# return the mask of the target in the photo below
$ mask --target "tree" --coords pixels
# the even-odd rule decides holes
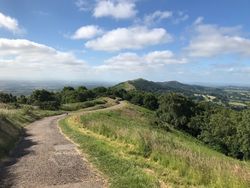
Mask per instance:
[[[77,88],[77,92],[79,92],[79,93],[87,91],[87,88],[84,86],[80,86]]]
[[[131,103],[138,105],[141,105],[142,107],[143,103],[144,97],[142,93],[134,91],[135,92],[131,93],[131,101],[130,99]]]
[[[31,104],[39,106],[42,109],[55,110],[59,109],[60,104],[58,99],[54,93],[43,89],[44,90],[34,90],[29,99],[29,101]]]
[[[195,103],[190,100],[187,98],[181,95],[170,93],[171,94],[166,94],[161,97],[159,102],[160,104],[159,108],[157,112],[157,115],[161,123],[167,123],[171,125],[175,128],[183,130],[187,130],[188,128],[187,124],[188,124],[191,118],[195,113]]]
[[[96,97],[105,96],[106,96],[107,88],[103,87],[97,87],[92,90],[92,91],[95,95]]]
[[[11,94],[4,93],[0,93],[0,102],[5,103],[9,103],[16,102],[16,97]]]
[[[242,112],[241,111],[242,119],[239,123],[237,127],[237,136],[240,147],[240,151],[241,151],[243,155],[242,158],[245,159],[250,159],[250,111],[248,110],[246,110]]]
[[[26,96],[22,95],[17,98],[17,102],[21,104],[26,104],[28,100]]]
[[[70,86],[67,86],[63,88],[62,92],[72,91],[76,90],[74,88]]]
[[[158,99],[154,96],[156,95],[150,94],[146,94],[144,97],[143,102],[144,106],[149,109],[154,110],[158,108],[159,104],[158,103]]]

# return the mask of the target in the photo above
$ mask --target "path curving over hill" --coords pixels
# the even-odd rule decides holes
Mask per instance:
[[[90,188],[97,188],[106,187],[107,184],[103,177],[95,170],[91,166],[85,158],[77,152],[75,145],[62,135],[57,125],[58,120],[63,119],[65,115],[58,116],[48,117],[30,124],[26,128],[24,137],[10,156],[10,160],[5,162],[0,168],[0,187],[59,187],[68,188],[66,187],[75,188],[81,187]],[[122,101],[121,103],[105,109],[95,110],[96,111],[100,111],[119,108],[126,104]],[[88,111],[80,113],[89,113]]]

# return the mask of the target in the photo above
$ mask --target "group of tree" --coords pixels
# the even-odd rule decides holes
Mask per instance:
[[[27,104],[31,105],[38,106],[42,109],[51,110],[58,110],[62,104],[71,103],[83,102],[100,97],[120,98],[129,101],[134,104],[142,106],[152,110],[156,110],[156,121],[157,125],[167,130],[174,128],[180,130],[189,134],[215,149],[227,155],[240,159],[250,159],[250,110],[245,110],[237,111],[226,107],[220,106],[210,102],[195,101],[180,94],[169,93],[161,95],[136,90],[128,91],[122,89],[99,87],[92,89],[87,89],[84,85],[77,88],[69,87],[64,87],[60,92],[53,92],[45,90],[36,90],[29,96],[19,96],[17,97],[10,94],[0,93],[0,102],[5,103]]]
[[[136,105],[142,106],[151,110],[155,110],[158,109],[159,104],[158,101],[158,97],[157,95],[150,92],[144,92],[136,90],[128,91],[127,91],[123,89],[117,89],[109,88],[107,91],[106,95],[110,97],[118,97],[124,100],[130,101],[132,103]]]
[[[17,100],[16,96],[14,96],[11,94],[4,93],[0,93],[0,103],[12,103],[17,101]]]
[[[26,96],[22,95],[17,97],[10,94],[4,93],[0,93],[0,103],[10,103],[23,104],[27,104],[37,106],[45,110],[57,110],[60,108],[61,104],[71,103],[84,102],[95,98],[101,96],[101,93],[105,91],[106,93],[106,88],[100,87],[90,90],[83,86],[81,86],[77,88],[69,87],[64,87],[61,91],[57,92],[52,92],[44,89],[38,90],[34,90],[31,94],[30,96]]]
[[[238,111],[227,108],[213,104],[214,103],[202,102],[196,103],[189,99],[181,95],[173,94],[166,94],[160,98],[160,105],[157,111],[157,121],[158,125],[168,130],[171,127],[185,132],[195,137],[216,150],[221,152],[227,155],[240,159],[250,159],[250,111],[246,110]]]
[[[108,88],[102,87],[97,87],[93,89],[88,89],[83,86],[76,88],[71,87],[67,86],[69,87],[64,87],[61,91],[57,92],[53,92],[45,90],[45,89],[33,91],[31,95],[27,96],[22,95],[17,97],[10,94],[0,93],[0,102],[5,103],[9,103],[28,104],[38,106],[42,109],[55,110],[59,109],[61,104],[75,103],[80,102],[84,102],[95,98],[102,97],[109,97],[114,98],[118,97],[124,100],[127,100],[134,104],[138,105],[143,106],[149,109],[154,110],[158,108],[158,97],[154,94],[148,92],[136,91],[137,90],[131,91],[127,91],[123,89]]]

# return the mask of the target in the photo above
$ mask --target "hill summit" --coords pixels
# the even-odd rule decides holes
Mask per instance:
[[[192,95],[198,93],[198,94],[209,93],[218,93],[218,92],[222,93],[224,91],[222,90],[217,88],[201,86],[197,85],[192,85],[186,84],[176,81],[155,82],[140,78],[139,79],[131,80],[117,84],[114,88],[121,89],[123,89],[127,91],[135,90],[149,92],[157,93],[172,92],[182,93],[188,95]]]

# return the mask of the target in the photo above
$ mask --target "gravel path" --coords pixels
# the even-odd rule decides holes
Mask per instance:
[[[65,115],[63,115],[45,118],[35,122],[26,127],[25,136],[15,149],[10,157],[10,160],[4,163],[0,168],[0,187],[17,187],[24,188],[45,187],[80,188],[98,188],[105,187],[106,184],[104,180],[78,152],[75,145],[73,144],[61,134],[56,122]]]

